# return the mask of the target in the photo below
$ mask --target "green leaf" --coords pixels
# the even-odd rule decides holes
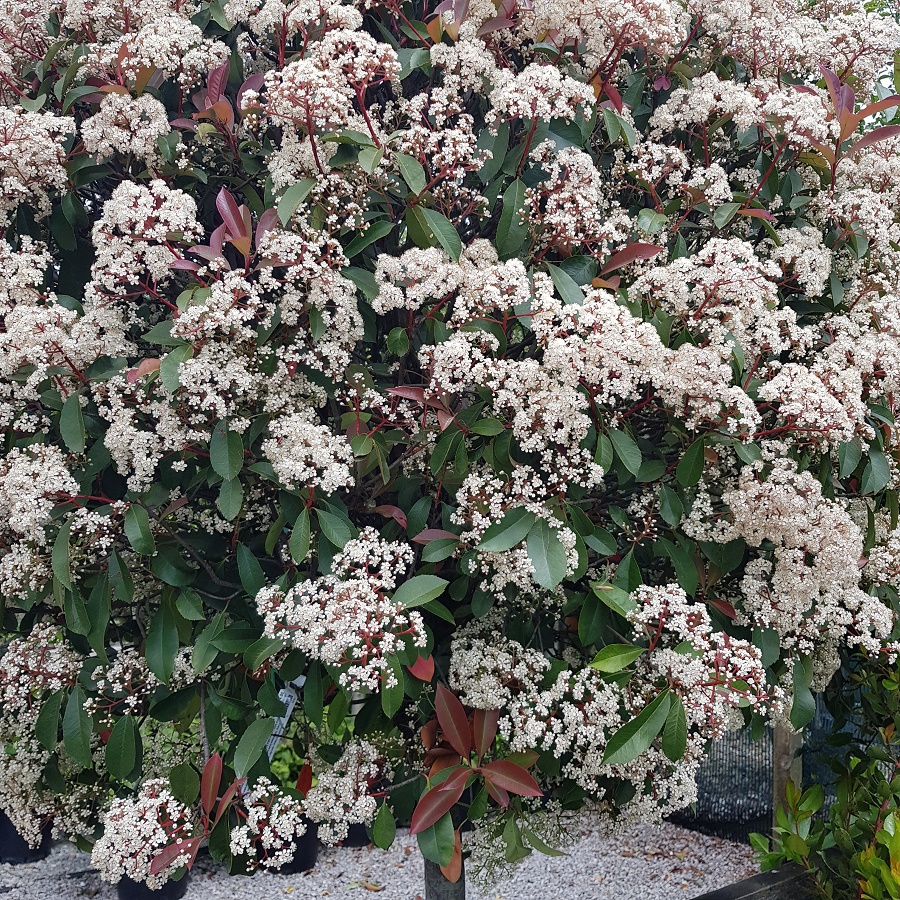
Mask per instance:
[[[682,700],[678,695],[674,695],[665,723],[663,731],[662,748],[664,753],[673,763],[682,759],[686,750],[687,734],[686,714]]]
[[[458,262],[462,251],[462,242],[456,229],[446,217],[432,209],[422,209],[426,221],[434,236],[448,255],[453,261]]]
[[[277,206],[277,215],[282,225],[286,225],[296,211],[317,183],[316,179],[310,178],[304,178],[294,184],[285,191]]]
[[[519,544],[524,540],[535,523],[536,519],[535,515],[523,507],[518,507],[506,512],[502,518],[488,527],[476,549],[488,552],[501,552],[511,549]]]
[[[210,463],[214,471],[225,480],[233,480],[243,467],[244,451],[241,434],[230,430],[224,421],[220,421],[213,430],[210,442]]]
[[[240,543],[237,548],[237,557],[239,576],[242,585],[249,595],[253,597],[266,585],[266,579],[259,562],[246,545]]]
[[[150,526],[147,510],[142,506],[132,502],[125,513],[124,526],[125,534],[135,551],[143,555],[152,555],[156,550],[156,546]]]
[[[391,655],[386,658],[396,683],[388,687],[385,681],[381,686],[381,707],[388,719],[392,719],[402,706],[405,689],[405,675],[399,659],[396,655]]]
[[[508,258],[515,255],[524,242],[528,231],[527,223],[523,221],[526,186],[520,179],[516,179],[504,192],[502,211],[497,229],[496,244],[497,251],[501,258]]]
[[[603,607],[596,597],[590,595],[586,596],[578,617],[578,638],[585,647],[598,643],[602,637],[603,629],[604,612]]]
[[[629,472],[633,475],[637,475],[640,470],[642,461],[642,454],[635,441],[623,431],[611,427],[608,431],[608,436],[618,457]]]
[[[66,400],[61,410],[59,422],[60,434],[65,444],[72,452],[79,453],[84,451],[86,443],[86,433],[79,393],[72,393]]]
[[[66,521],[61,527],[54,542],[51,558],[52,571],[57,580],[65,587],[71,590],[72,586],[70,551],[69,539],[70,533],[70,522]]]
[[[380,164],[384,156],[384,148],[366,147],[359,151],[357,159],[358,165],[368,174],[373,174]]]
[[[861,488],[862,494],[873,494],[878,493],[886,487],[890,479],[890,467],[886,456],[881,450],[871,449],[869,453],[869,459],[863,471]]]
[[[247,648],[243,655],[243,660],[244,664],[250,672],[254,672],[269,658],[284,648],[284,644],[281,639],[275,638],[261,637]]]
[[[146,639],[146,661],[149,668],[163,683],[167,683],[171,677],[174,667],[175,658],[179,645],[179,640],[176,616],[170,603],[166,600],[159,607],[151,620]]]
[[[425,171],[419,161],[408,155],[401,153],[396,153],[394,158],[404,180],[412,193],[418,196],[425,190],[427,182]]]
[[[193,347],[189,345],[183,345],[171,350],[160,362],[159,377],[167,391],[174,395],[181,385],[180,380],[180,365],[193,356]]]
[[[233,767],[238,778],[246,777],[249,772],[262,755],[266,743],[275,728],[275,718],[261,718],[251,723],[241,737],[235,750],[234,756]]]
[[[171,769],[168,780],[171,791],[178,800],[186,805],[191,806],[195,803],[199,796],[200,790],[200,776],[191,764],[187,762],[183,762]]]
[[[348,541],[352,539],[353,535],[350,526],[341,518],[325,510],[317,509],[316,513],[321,530],[325,537],[333,544],[341,550]]]
[[[676,478],[683,487],[691,487],[699,482],[703,472],[705,457],[704,453],[705,449],[704,439],[700,438],[692,443],[679,461],[676,468]]]
[[[370,224],[366,231],[361,234],[356,236],[347,246],[344,251],[347,258],[350,259],[361,253],[364,249],[377,241],[387,236],[395,227],[393,222],[382,220]]]
[[[437,822],[426,829],[418,833],[417,837],[419,848],[425,858],[444,866],[448,865],[452,858],[455,842],[455,833],[450,812],[446,812]]]
[[[666,722],[671,703],[671,693],[665,691],[645,707],[638,716],[621,727],[609,738],[603,759],[603,765],[626,765],[648,750]]]
[[[449,582],[436,576],[428,574],[421,574],[408,579],[398,587],[393,596],[393,602],[404,605],[407,609],[425,604],[443,594]]]
[[[195,640],[192,655],[192,664],[194,671],[200,674],[204,672],[216,658],[219,652],[213,642],[217,639],[224,629],[223,614],[219,613],[203,630]]]
[[[289,551],[292,559],[295,563],[299,563],[303,561],[309,553],[310,545],[310,517],[307,509],[303,509],[295,521],[288,544]]]
[[[677,527],[683,517],[684,509],[682,502],[676,493],[668,485],[662,484],[659,489],[659,495],[660,505],[659,507],[660,515],[665,522],[673,528]]]
[[[179,594],[176,600],[176,609],[182,617],[190,621],[204,621],[207,617],[204,611],[202,599],[194,590],[185,590]]]
[[[645,652],[643,648],[625,644],[613,644],[605,647],[599,651],[589,666],[605,673],[616,673],[627,667]]]
[[[852,474],[857,467],[862,457],[862,449],[857,441],[849,441],[841,444],[839,448],[839,477],[844,478]]]
[[[396,824],[392,812],[386,803],[382,803],[375,818],[373,825],[373,840],[376,846],[383,850],[389,849],[393,842],[396,834]]]
[[[800,730],[811,722],[815,715],[815,699],[810,689],[813,675],[813,665],[811,657],[807,655],[794,661],[793,672],[793,701],[790,713],[790,722],[795,729]]]
[[[408,333],[405,328],[397,327],[391,330],[387,338],[387,346],[390,353],[396,356],[404,356],[409,350],[410,345]],[[358,435],[359,438],[364,435]]]
[[[716,208],[712,215],[713,221],[716,227],[720,229],[725,227],[732,219],[740,208],[742,204],[733,202],[728,202]]]
[[[637,604],[628,592],[615,585],[604,583],[593,583],[591,587],[594,593],[602,602],[621,616],[626,617],[636,608]]]
[[[64,696],[63,690],[57,690],[46,697],[42,702],[35,724],[35,735],[40,745],[50,753],[55,752],[58,742],[58,733],[61,707]]]
[[[314,725],[320,727],[323,719],[324,705],[324,684],[322,665],[314,661],[308,668],[306,681],[304,685],[303,704],[305,714]]]
[[[654,234],[660,232],[669,219],[664,215],[648,208],[640,210],[637,219],[637,227],[641,230],[649,234]]]
[[[231,521],[235,519],[239,513],[243,502],[243,489],[240,480],[236,478],[231,480],[224,480],[221,484],[218,496],[217,495],[216,504],[219,510],[225,519]]]
[[[549,263],[545,263],[549,274],[557,291],[565,304],[583,304],[585,297],[581,288],[568,273],[559,267]]]
[[[539,519],[532,527],[528,534],[526,543],[528,555],[535,570],[534,578],[537,583],[548,589],[553,589],[561,582],[566,572],[566,551],[559,539],[557,529],[553,528],[545,519]]]
[[[110,734],[106,747],[104,759],[106,767],[113,778],[121,782],[130,781],[130,777],[134,771],[138,760],[138,747],[140,739],[137,727],[131,714],[127,714],[116,722]]]
[[[93,768],[93,762],[91,751],[91,721],[84,708],[86,698],[84,690],[80,685],[76,685],[72,690],[69,696],[63,720],[63,742],[68,756],[74,761],[85,768]]]

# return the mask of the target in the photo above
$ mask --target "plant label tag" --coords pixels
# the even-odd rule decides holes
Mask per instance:
[[[286,728],[298,699],[298,689],[303,687],[306,680],[306,675],[301,675],[292,682],[284,686],[278,693],[278,697],[285,706],[285,713],[275,719],[275,725],[272,733],[265,745],[269,760],[271,761],[284,735]]]

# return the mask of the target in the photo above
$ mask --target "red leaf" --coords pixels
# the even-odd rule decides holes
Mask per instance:
[[[440,726],[444,736],[454,749],[463,757],[468,757],[473,745],[472,733],[464,707],[457,697],[450,692],[443,684],[438,684],[435,702],[435,709]]]
[[[214,805],[220,787],[223,768],[221,756],[217,753],[209,758],[204,768],[201,780],[201,803],[204,811],[208,816]]]
[[[230,66],[230,62],[226,62],[209,73],[207,92],[211,104],[215,103],[223,98],[228,79]]]
[[[304,799],[312,786],[312,780],[313,774],[312,767],[307,763],[302,766],[295,786],[296,790],[300,792]]]
[[[424,682],[430,682],[434,676],[435,666],[433,656],[424,657],[420,656],[412,665],[407,667],[408,671],[417,679]]]
[[[776,222],[777,218],[771,213],[766,210],[755,208],[751,208],[747,209],[738,210],[738,214],[746,216],[760,218],[770,222]]]
[[[720,598],[707,598],[707,602],[726,616],[732,620],[736,619],[736,611],[732,605],[726,601]]]
[[[479,28],[477,32],[477,37],[483,37],[496,31],[515,26],[516,22],[512,19],[504,17],[496,17],[483,23]]]
[[[378,505],[373,511],[387,517],[393,518],[402,528],[406,529],[407,525],[407,517],[405,512],[397,506],[391,505]]]
[[[489,795],[501,806],[505,808],[509,806],[510,802],[510,798],[509,793],[502,788],[493,784],[485,777],[485,787]]]
[[[223,187],[216,198],[216,207],[224,223],[231,238],[250,237],[244,226],[244,218],[238,205],[231,193]]]
[[[126,377],[127,383],[133,383],[146,375],[159,370],[161,363],[160,359],[156,358],[143,359],[137,367],[128,371]]]
[[[237,96],[237,105],[238,109],[243,109],[243,96],[248,91],[253,91],[258,92],[263,86],[265,82],[265,72],[257,72],[246,79],[239,89]]]
[[[218,823],[224,813],[226,812],[229,805],[241,786],[247,780],[242,778],[234,781],[225,792],[222,797],[217,808],[215,819],[215,823]]]
[[[411,386],[401,386],[394,388],[387,389],[387,393],[393,395],[420,402],[424,402],[425,393],[424,388]]]
[[[645,243],[637,242],[612,255],[600,272],[602,275],[623,267],[638,259],[651,259],[663,250],[661,246]]]
[[[900,126],[896,125],[889,125],[877,128],[867,133],[859,140],[855,142],[845,155],[848,156],[858,151],[881,141],[900,135]]]
[[[482,757],[492,745],[497,733],[500,713],[498,709],[490,710],[476,709],[473,714],[472,727],[476,752]]]
[[[181,270],[194,272],[199,270],[199,264],[193,261],[185,259],[178,259],[169,264],[169,268],[173,270]]]
[[[498,760],[487,764],[480,769],[486,781],[506,791],[523,796],[539,797],[543,794],[533,776],[526,770],[520,766],[507,760]]]
[[[437,416],[440,428],[443,433],[453,422],[455,418],[455,414],[444,409],[438,408],[437,411]]]
[[[256,249],[267,232],[277,225],[278,221],[277,211],[275,208],[264,211],[260,217],[254,237]]]
[[[462,874],[461,836],[459,828],[455,832],[454,847],[450,862],[445,866],[440,866],[440,870],[446,880],[452,883],[457,883]]]
[[[446,780],[435,786],[437,790],[446,791],[456,790],[460,784],[465,785],[470,777],[473,775],[473,771],[467,767],[461,767],[449,775]]]
[[[608,82],[604,82],[604,92],[609,98],[617,112],[621,114],[623,110],[623,101],[621,95],[614,85]]]
[[[465,785],[464,780],[458,787],[451,790],[441,790],[442,785],[432,788],[421,797],[413,813],[410,828],[410,834],[413,835],[425,830],[435,823],[457,803],[462,795]]]
[[[191,838],[178,843],[174,843],[166,846],[153,858],[150,868],[150,873],[154,875],[159,874],[171,865],[177,858],[185,853],[189,855],[188,868],[192,865],[202,838]]]
[[[459,536],[448,531],[440,529],[425,529],[411,539],[412,541],[423,545],[435,540],[446,539],[454,539],[458,540]]]
[[[197,128],[197,124],[194,120],[185,118],[177,118],[170,121],[170,126],[176,128],[183,128],[191,131],[196,132]]]

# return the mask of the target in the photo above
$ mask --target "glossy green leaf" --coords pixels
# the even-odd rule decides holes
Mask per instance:
[[[686,714],[682,700],[678,695],[673,695],[672,702],[663,728],[662,749],[667,758],[674,762],[681,760],[686,750],[687,734]]]
[[[566,551],[559,539],[557,529],[552,527],[545,519],[539,519],[532,527],[528,534],[526,544],[528,555],[535,571],[534,578],[537,583],[548,589],[553,589],[560,583],[565,575],[567,566]]]
[[[496,246],[501,258],[508,258],[514,256],[520,249],[526,238],[528,230],[527,224],[524,220],[525,212],[524,207],[526,186],[520,179],[516,179],[504,192],[502,210],[497,229]]]
[[[446,589],[449,584],[446,580],[430,574],[420,574],[408,579],[399,585],[392,598],[395,603],[401,604],[408,608],[422,605],[440,596]]]
[[[686,488],[697,484],[702,476],[705,459],[705,446],[703,437],[692,443],[679,461],[676,468],[676,477],[679,483]]]
[[[117,721],[111,732],[106,746],[104,760],[107,768],[112,777],[119,781],[129,781],[138,761],[140,736],[134,720],[131,714],[126,714]]]
[[[432,209],[423,209],[422,211],[425,219],[434,236],[446,253],[454,261],[459,261],[462,251],[462,242],[456,229],[446,217]]]
[[[633,475],[637,475],[640,470],[642,461],[642,454],[636,443],[632,437],[620,429],[610,428],[608,432],[608,436],[618,457],[626,469]]]
[[[387,850],[393,843],[396,833],[396,825],[393,814],[386,803],[382,803],[376,815],[373,825],[373,840],[376,846],[383,850]]]
[[[90,718],[84,708],[86,698],[84,690],[79,684],[72,689],[68,699],[63,719],[63,742],[67,753],[69,757],[84,768],[93,768],[93,759],[91,753],[91,735],[92,731]]]
[[[164,683],[168,682],[174,669],[175,658],[179,645],[179,640],[176,616],[169,602],[167,601],[161,604],[151,619],[146,640],[146,658],[147,664],[151,671]]]
[[[672,700],[670,692],[665,691],[644,708],[639,715],[618,729],[609,739],[603,758],[603,765],[627,765],[648,749],[659,734],[665,724]]]
[[[419,848],[425,858],[445,867],[451,861],[455,843],[455,833],[450,812],[446,812],[437,822],[426,829],[418,833],[417,838]]]
[[[267,741],[273,732],[275,725],[275,718],[261,718],[251,723],[242,735],[235,750],[233,765],[236,775],[240,778],[245,777],[261,757]]]
[[[411,192],[416,195],[420,194],[425,190],[427,182],[425,171],[420,162],[407,154],[399,153],[395,153],[394,159],[406,184]]]
[[[61,437],[68,448],[73,452],[80,453],[84,451],[86,443],[86,435],[85,426],[79,393],[73,393],[68,397],[63,405],[60,415],[59,424]]]
[[[533,513],[523,507],[519,507],[507,511],[500,520],[489,526],[478,545],[476,549],[488,552],[501,552],[511,549],[519,544],[524,540],[535,523],[536,518]]]
[[[627,667],[645,652],[644,648],[623,644],[612,644],[601,649],[590,664],[591,668],[606,673],[616,673]]]
[[[317,183],[315,178],[303,178],[288,188],[279,201],[277,207],[277,215],[282,225],[286,225]]]
[[[124,525],[125,534],[135,551],[143,555],[152,555],[156,550],[156,544],[152,532],[147,511],[144,507],[136,503],[131,503],[125,512]]]
[[[220,421],[213,430],[210,442],[210,463],[214,471],[224,479],[229,480],[234,479],[243,467],[244,451],[241,435],[228,429],[227,423]]]
[[[295,521],[288,544],[289,551],[292,559],[295,563],[299,563],[306,559],[310,549],[310,542],[311,534],[309,513],[307,509],[303,509]]]

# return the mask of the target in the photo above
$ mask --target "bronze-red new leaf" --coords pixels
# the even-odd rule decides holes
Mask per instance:
[[[435,702],[435,709],[439,724],[445,738],[459,755],[467,758],[473,747],[472,731],[464,707],[457,697],[442,684],[438,684]]]
[[[432,788],[421,797],[413,813],[409,833],[413,835],[425,830],[435,823],[458,802],[465,788],[465,779],[459,780],[452,790],[444,790],[444,783]]]
[[[203,770],[201,782],[201,803],[204,811],[208,816],[212,810],[219,792],[223,768],[221,756],[217,753],[210,757]]]
[[[498,760],[482,766],[480,770],[487,784],[492,785],[505,791],[522,796],[539,797],[543,795],[535,779],[526,769],[508,760]]]
[[[492,744],[497,734],[500,710],[484,710],[478,709],[473,712],[472,728],[476,752],[481,756],[485,754]]]

